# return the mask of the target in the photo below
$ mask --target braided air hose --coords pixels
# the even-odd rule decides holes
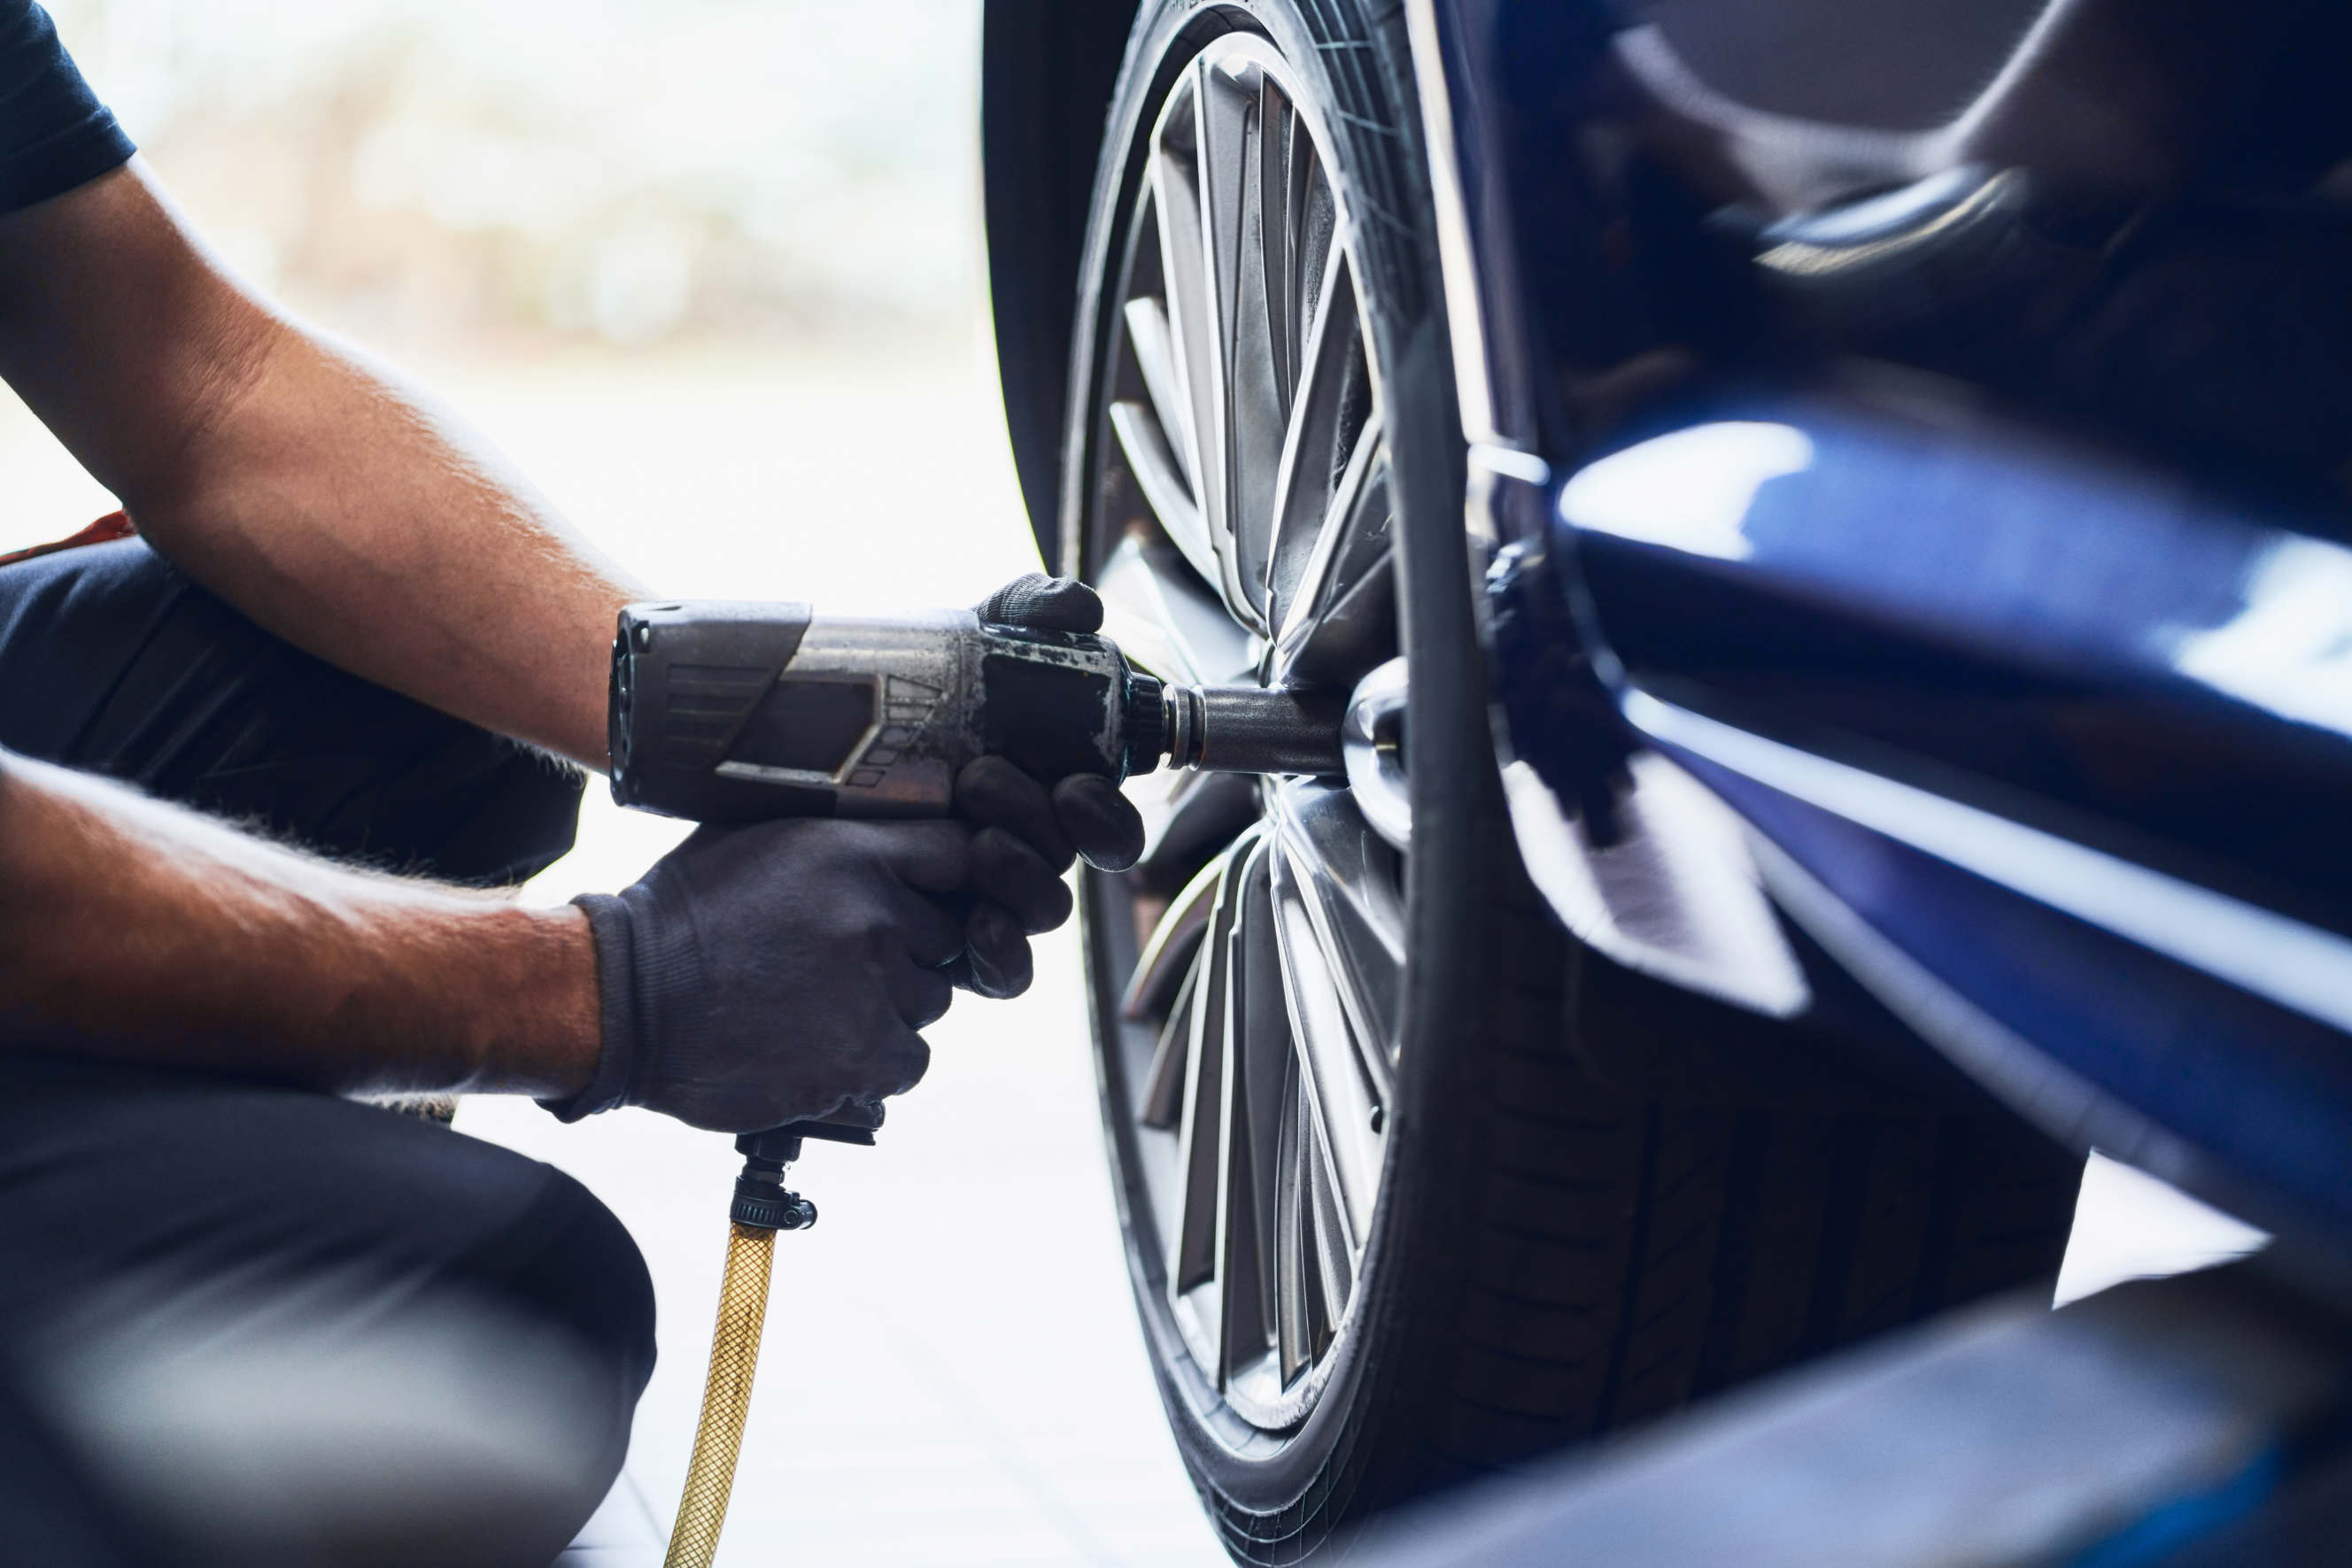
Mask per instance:
[[[735,1222],[730,1224],[726,1263],[701,1412],[683,1493],[664,1568],[709,1568],[719,1545],[751,1397],[771,1278],[775,1231],[769,1228]]]

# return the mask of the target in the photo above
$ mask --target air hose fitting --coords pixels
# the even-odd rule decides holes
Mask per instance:
[[[783,1186],[788,1168],[801,1155],[803,1138],[871,1145],[883,1116],[879,1106],[852,1108],[834,1122],[796,1124],[737,1138],[745,1163],[734,1184],[727,1255],[700,1415],[685,1485],[664,1568],[710,1568],[720,1538],[751,1404],[772,1273],[775,1232],[807,1228],[817,1220],[815,1206]]]

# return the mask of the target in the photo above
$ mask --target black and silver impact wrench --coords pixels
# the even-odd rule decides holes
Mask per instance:
[[[1120,780],[1161,766],[1248,773],[1335,774],[1342,771],[1339,701],[1259,686],[1172,686],[1132,667],[1107,637],[986,624],[966,611],[876,620],[822,616],[797,603],[687,601],[633,605],[623,610],[614,651],[609,717],[613,792],[619,803],[698,821],[736,822],[786,816],[935,817],[948,813],[957,769],[984,754],[1000,754],[1043,779],[1087,770]]]
[[[793,816],[918,818],[947,815],[958,770],[982,755],[999,754],[1044,780],[1087,771],[1119,781],[1162,766],[1260,774],[1341,773],[1340,700],[1255,686],[1173,686],[1131,666],[1107,637],[989,624],[965,611],[877,620],[815,615],[806,604],[703,601],[635,604],[622,611],[614,651],[609,716],[612,791],[621,804],[705,822],[742,822]],[[825,1123],[801,1123],[738,1139],[747,1161],[734,1190],[729,1257],[700,1426],[666,1568],[706,1568],[718,1544],[755,1368],[775,1231],[814,1224],[814,1207],[782,1185],[804,1137],[870,1145],[882,1115],[877,1106]]]

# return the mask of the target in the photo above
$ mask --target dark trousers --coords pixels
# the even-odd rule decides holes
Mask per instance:
[[[570,1539],[616,1474],[653,1355],[651,1285],[640,1256],[618,1221],[578,1184],[548,1166],[416,1118],[298,1090],[5,1049],[0,1041],[0,1369],[80,1475],[173,1558],[227,1563],[545,1563]],[[271,637],[131,539],[0,567],[0,744],[18,753],[100,773],[329,854],[486,885],[520,880],[571,846],[580,779],[526,750],[334,669]],[[0,1476],[0,1516],[26,1483]]]

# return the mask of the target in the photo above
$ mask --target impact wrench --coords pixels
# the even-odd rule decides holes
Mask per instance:
[[[620,804],[702,821],[742,822],[793,816],[918,818],[947,815],[958,770],[983,755],[1000,755],[1041,779],[1086,771],[1121,780],[1161,766],[1246,773],[1324,775],[1342,772],[1340,699],[1276,688],[1172,686],[1129,666],[1115,644],[1099,635],[988,624],[966,611],[897,619],[824,618],[799,602],[676,601],[631,605],[620,613],[611,676],[609,722],[612,792]],[[708,1568],[717,1550],[750,1404],[777,1229],[803,1229],[816,1219],[814,1206],[782,1185],[806,1138],[871,1145],[883,1113],[870,1105],[738,1138],[746,1163],[734,1188],[727,1263],[700,1420],[665,1568]]]

